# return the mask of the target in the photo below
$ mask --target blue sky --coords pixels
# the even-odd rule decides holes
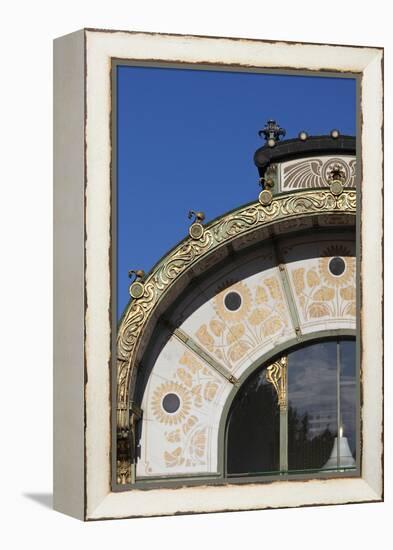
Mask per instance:
[[[257,134],[269,118],[276,119],[287,132],[285,139],[296,137],[300,130],[305,130],[311,135],[328,134],[332,128],[338,128],[342,134],[356,135],[356,83],[355,79],[308,76],[292,76],[252,73],[163,68],[119,66],[117,70],[117,231],[118,244],[117,267],[118,318],[129,301],[128,269],[143,269],[148,272],[166,252],[187,235],[190,222],[187,217],[189,209],[205,211],[207,222],[240,205],[257,199],[259,190],[257,170],[253,162],[254,151],[265,143]]]

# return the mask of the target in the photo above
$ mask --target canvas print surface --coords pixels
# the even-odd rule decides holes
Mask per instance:
[[[356,138],[358,117],[357,78],[334,75],[321,76],[135,64],[117,62],[112,65],[113,106],[112,203],[112,310],[114,363],[112,380],[113,414],[113,490],[184,485],[228,484],[359,475],[359,347],[357,293],[358,146]]]

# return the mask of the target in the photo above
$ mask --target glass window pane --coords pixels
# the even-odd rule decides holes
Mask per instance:
[[[279,473],[281,465],[288,463],[288,473],[315,471],[341,471],[356,467],[356,341],[340,339],[320,341],[288,352],[288,400],[287,417],[284,409],[280,412],[274,387],[266,379],[266,370],[260,371],[250,377],[239,390],[232,405],[227,424],[227,475],[253,475],[267,473]],[[288,440],[288,455],[285,451],[286,435]],[[340,426],[341,436],[337,437]],[[340,387],[336,386],[340,378]]]
[[[289,398],[288,409],[288,470],[317,470],[337,467],[337,460],[329,460],[335,456],[333,450],[337,433],[337,341],[326,341],[295,350],[288,355],[288,394]]]
[[[346,438],[353,458],[356,459],[356,343],[354,339],[350,341],[340,341],[340,348],[340,398],[341,420],[342,436]],[[340,461],[340,465],[344,465],[344,455]]]
[[[238,391],[231,408],[227,432],[227,469],[228,475],[253,474],[279,471],[279,411],[276,394],[271,384],[266,382],[264,370],[251,376]]]

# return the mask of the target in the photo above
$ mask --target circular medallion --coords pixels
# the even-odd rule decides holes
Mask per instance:
[[[225,295],[224,302],[225,307],[230,311],[235,311],[239,309],[241,307],[242,301],[241,295],[238,293],[232,291]]]
[[[218,292],[214,299],[214,308],[219,316],[224,322],[233,323],[237,323],[245,319],[250,312],[252,307],[252,298],[251,293],[247,285],[242,282],[233,283],[224,287],[224,289]]]
[[[180,399],[178,395],[174,393],[167,393],[163,398],[162,402],[162,406],[165,412],[172,414],[176,412],[179,409],[180,405]]]
[[[134,281],[130,286],[129,291],[132,298],[137,299],[143,296],[144,292],[144,286],[141,282],[137,281]]]
[[[191,238],[196,240],[200,239],[203,235],[204,231],[202,224],[195,222],[190,226],[189,230],[189,234]]]
[[[270,190],[265,189],[259,193],[259,201],[262,206],[268,206],[272,202],[273,196]]]
[[[330,190],[332,194],[336,196],[340,195],[343,191],[343,186],[341,182],[337,180],[334,180],[330,185]]]
[[[347,185],[349,181],[350,177],[350,170],[349,166],[343,159],[337,158],[332,158],[325,163],[322,168],[322,179],[324,183],[330,185],[334,181],[340,181],[343,186]]]
[[[329,262],[329,270],[331,274],[338,277],[339,276],[343,274],[346,268],[346,265],[344,260],[340,257],[335,257],[331,258]]]

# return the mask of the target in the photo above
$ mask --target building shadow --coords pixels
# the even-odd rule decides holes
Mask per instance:
[[[53,509],[53,494],[51,493],[23,493],[24,497],[34,501],[43,506],[47,508]]]

